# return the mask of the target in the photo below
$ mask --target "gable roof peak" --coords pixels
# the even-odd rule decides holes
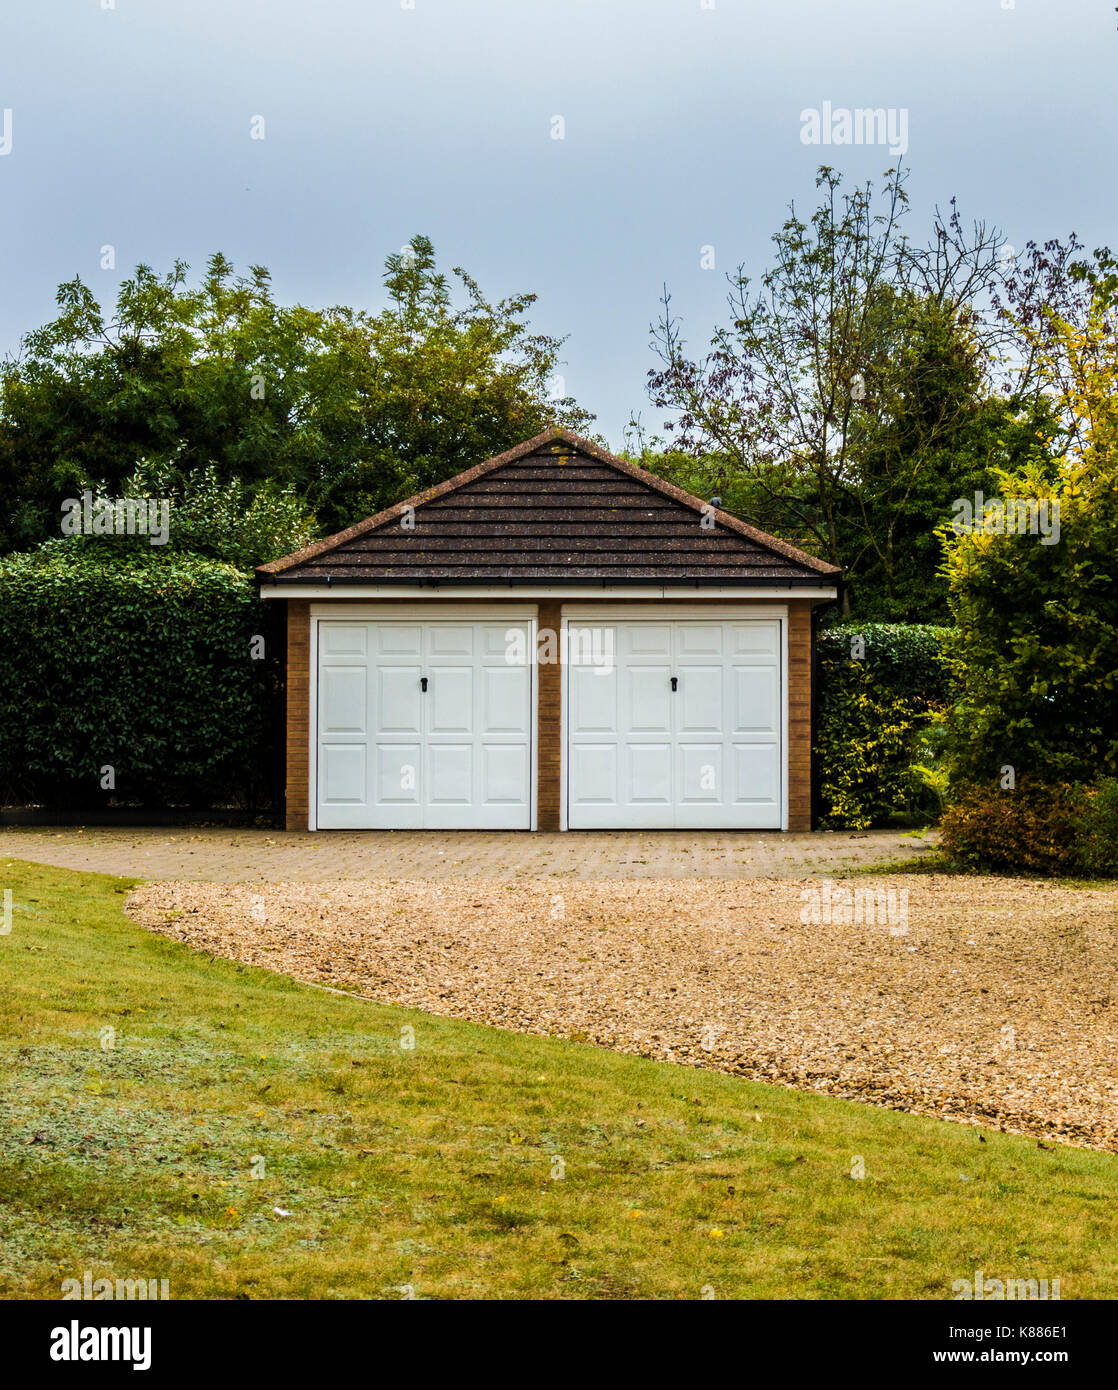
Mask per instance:
[[[611,469],[642,488],[710,520],[710,528],[738,536],[772,555],[775,564],[783,563],[808,573],[835,579],[842,570],[760,530],[646,470],[609,452],[603,446],[565,427],[553,425],[536,435],[458,474],[444,482],[400,502],[352,526],[288,556],[257,567],[257,573],[263,577],[277,575],[300,566],[400,519],[409,510],[416,512],[431,503],[439,502],[496,472],[533,455],[539,458],[546,450],[562,468],[568,457],[560,445]]]

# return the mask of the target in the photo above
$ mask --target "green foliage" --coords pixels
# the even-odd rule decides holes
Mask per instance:
[[[934,708],[928,711],[925,723],[917,726],[911,752],[912,761],[907,770],[906,799],[914,815],[922,821],[934,822],[940,819],[949,796],[948,739],[945,714]]]
[[[959,791],[940,822],[943,849],[956,863],[969,868],[999,872],[1023,872],[1041,875],[1076,874],[1111,876],[1118,874],[1118,779],[1102,779],[1095,787],[1063,783],[1038,784],[1006,791],[992,786],[971,786]]]
[[[730,510],[845,569],[847,611],[866,619],[946,621],[946,585],[937,572],[940,556],[935,533],[956,498],[987,486],[993,466],[1011,466],[1050,410],[1043,396],[1003,395],[996,365],[1004,359],[1004,326],[987,304],[988,292],[1003,279],[1002,235],[980,223],[967,230],[954,204],[946,217],[936,213],[924,245],[908,237],[906,175],[899,167],[888,171],[880,191],[866,184],[845,192],[837,171],[823,166],[816,180],[819,201],[806,220],[794,208],[773,238],[773,260],[755,284],[740,266],[729,277],[728,312],[704,355],[690,355],[667,296],[653,339],[662,367],[649,375],[653,405],[673,412],[665,427],[677,447],[660,456],[673,480],[706,497],[716,492]]]
[[[949,680],[942,653],[946,630],[928,625],[858,624],[830,628],[820,633],[817,644],[819,697],[815,752],[819,778],[820,822],[824,828],[866,829],[895,817],[934,819],[940,805],[944,776],[941,768],[942,712],[949,698]]]
[[[86,485],[97,496],[167,499],[170,505],[167,550],[226,561],[246,570],[308,545],[318,533],[315,518],[297,498],[292,487],[280,488],[268,478],[251,490],[238,477],[221,481],[214,464],[185,474],[167,460],[142,460],[114,493],[103,481],[90,481]],[[46,542],[43,548],[60,552],[63,546],[80,545],[91,547],[96,554],[112,548],[130,550],[151,546],[147,536],[87,536],[79,534]]]
[[[1038,460],[998,479],[1000,497],[1052,499],[1058,507],[1059,535],[999,534],[990,529],[955,536],[945,530],[950,601],[957,627],[948,652],[960,695],[951,716],[953,782],[959,786],[991,784],[1007,764],[1032,784],[1091,783],[1118,774],[1118,457],[1118,307],[1101,300],[1093,306],[1086,329],[1050,319],[1056,345],[1052,374],[1066,381],[1061,411],[1071,418],[1074,444],[1052,467],[1039,441]]]
[[[951,621],[947,581],[942,571],[943,549],[941,534],[956,499],[998,493],[998,468],[1018,467],[1036,448],[1037,427],[1044,413],[1039,405],[1018,413],[1001,399],[976,401],[951,432],[950,442],[928,449],[907,480],[903,507],[889,500],[898,483],[888,470],[867,459],[859,489],[839,493],[834,510],[836,560],[845,571],[844,601],[855,620],[885,623],[948,625]],[[806,518],[818,510],[821,496],[807,479],[789,476],[766,483],[754,468],[744,468],[726,453],[704,453],[696,457],[679,449],[656,449],[636,431],[628,455],[636,464],[707,500],[718,495],[724,509],[812,554],[830,558]]]
[[[1118,778],[1105,778],[1084,793],[1084,800],[1075,822],[1076,848],[1077,862],[1085,873],[1107,876],[1118,876]]]
[[[456,271],[465,303],[455,306],[428,239],[416,236],[407,253],[387,258],[387,305],[379,314],[340,306],[319,310],[276,303],[267,270],[256,265],[240,277],[223,255],[212,256],[199,283],[190,284],[182,261],[163,277],[142,264],[120,287],[114,314],[108,316],[80,278],[58,288],[59,316],[25,337],[19,355],[0,369],[0,550],[29,547],[58,532],[58,507],[89,478],[103,479],[115,496],[138,458],[173,460],[177,472],[190,476],[214,466],[221,482],[239,478],[252,495],[265,480],[294,491],[332,532],[420,488],[437,482],[555,423],[584,429],[592,418],[569,398],[551,399],[550,388],[559,364],[560,341],[530,332],[526,316],[535,296],[519,295],[491,304],[466,272]]]
[[[1045,546],[1034,535],[966,536],[955,542],[948,565],[957,630],[948,650],[961,695],[952,716],[954,781],[960,783],[992,781],[1006,764],[1036,782],[1092,781],[1118,769],[1118,474],[1107,488],[1059,491],[1061,541]],[[1041,489],[1029,481],[1006,479],[1003,495],[1036,495]]]
[[[149,805],[265,804],[276,801],[282,780],[281,645],[276,618],[260,603],[251,578],[225,563],[140,547],[128,549],[65,542],[46,552],[13,555],[0,560],[0,643],[7,675],[0,692],[0,793],[5,800],[89,807],[131,801]],[[251,659],[250,643],[255,634],[265,637],[265,659]],[[101,789],[101,768],[115,768],[115,791]]]

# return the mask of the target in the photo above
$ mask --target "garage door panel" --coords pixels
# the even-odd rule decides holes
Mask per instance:
[[[334,623],[323,625],[322,635],[323,651],[329,656],[366,656],[368,632],[365,625],[355,624]]]
[[[576,745],[570,751],[572,781],[578,806],[614,806],[617,802],[617,774],[618,748],[616,743],[584,743]]]
[[[738,744],[734,750],[734,803],[739,806],[764,806],[777,807],[780,793],[780,761],[778,745],[774,744]]]
[[[672,652],[672,626],[648,623],[623,625],[619,627],[620,656],[627,664],[635,659],[662,658],[670,661]]]
[[[723,744],[687,744],[679,747],[677,760],[679,796],[683,804],[719,805],[724,801],[723,767],[724,753]]]
[[[532,664],[509,665],[507,634],[515,636],[522,659],[530,655],[531,624],[491,623],[335,622],[326,619],[318,624],[318,824],[323,828],[528,828],[531,822]]]
[[[616,734],[618,729],[618,678],[616,668],[603,674],[600,670],[585,666],[568,667],[571,729],[575,736],[587,735]]]
[[[426,630],[428,656],[433,660],[450,657],[458,657],[468,661],[473,658],[476,633],[472,625],[460,624],[452,625],[429,625]]]
[[[381,666],[376,668],[376,683],[378,695],[375,712],[375,728],[378,736],[418,735],[421,729],[422,709],[421,705],[420,666]]]
[[[420,801],[422,750],[420,743],[376,744],[374,751],[377,803],[386,806],[403,805],[419,806]]]
[[[514,666],[526,666],[531,656],[531,650],[527,639],[528,635],[524,625],[502,625],[487,625],[481,629],[481,650],[488,664],[493,664],[495,660]]]
[[[734,722],[732,728],[733,734],[756,735],[774,735],[778,732],[780,715],[779,672],[775,667],[739,666],[734,669]]]
[[[623,732],[638,734],[669,733],[671,729],[671,669],[669,665],[642,665],[623,669],[621,673],[624,716]]]
[[[720,666],[724,645],[724,630],[722,625],[709,625],[698,623],[687,623],[678,625],[676,648],[678,658],[684,662],[697,658],[708,657],[718,657]]]
[[[423,630],[420,624],[393,624],[376,625],[372,627],[374,655],[383,658],[421,658],[423,650]]]
[[[428,732],[432,734],[472,734],[474,717],[474,669],[472,665],[459,667],[429,666],[427,670],[429,685],[426,695],[420,698],[426,700],[429,706]]]
[[[324,671],[321,685],[322,713],[322,730],[324,734],[365,734],[367,721],[367,668],[362,665],[332,667]]]
[[[628,774],[627,780],[628,794],[624,799],[631,805],[649,805],[670,806],[672,802],[672,744],[666,741],[659,743],[633,743],[628,746],[627,754]]]
[[[485,668],[482,673],[483,695],[481,717],[481,732],[487,735],[527,735],[530,712],[530,674],[527,669],[513,666]]]
[[[332,805],[364,805],[366,801],[366,769],[364,744],[333,743],[324,745],[321,776],[321,796],[326,803]]]
[[[453,805],[470,806],[474,800],[473,775],[473,745],[469,743],[449,744],[430,743],[427,747],[427,802],[433,806]]]
[[[773,661],[778,660],[780,655],[780,622],[753,621],[730,625],[729,654],[735,657],[754,658]]]
[[[677,730],[680,734],[720,734],[724,726],[723,715],[723,666],[689,666],[680,668],[678,691],[675,696],[678,717]]]
[[[481,799],[485,806],[525,806],[525,789],[530,783],[528,760],[528,746],[524,744],[489,745],[482,751],[482,778]]]

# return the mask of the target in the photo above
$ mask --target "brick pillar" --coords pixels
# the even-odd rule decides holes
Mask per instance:
[[[556,659],[546,664],[537,664],[538,696],[537,757],[537,828],[541,831],[558,831],[560,827],[562,726],[561,719],[561,692],[562,670],[560,662],[559,638],[561,625],[561,604],[557,602],[543,602],[538,607],[538,627],[540,634],[549,629],[554,635],[553,649]]]
[[[812,632],[811,617],[811,604],[809,600],[794,600],[789,602],[788,658],[788,778],[788,827],[790,831],[810,831],[812,812],[811,796],[812,778],[811,744],[812,740],[811,647]]]
[[[307,830],[309,821],[309,742],[310,648],[310,603],[305,601],[289,601],[287,605],[286,732],[286,830]]]

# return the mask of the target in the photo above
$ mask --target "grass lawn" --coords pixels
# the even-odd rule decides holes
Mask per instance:
[[[0,860],[0,887],[13,890],[12,932],[0,937],[0,1049],[0,1293],[57,1299],[63,1277],[168,1278],[171,1297],[357,1297],[420,1298],[806,1298],[951,1297],[951,1282],[981,1269],[994,1278],[1060,1277],[1063,1297],[1118,1297],[1118,1158],[1001,1135],[843,1102],[562,1041],[534,1038],[334,996],[275,975],[207,957],[130,925],[120,908],[130,881]],[[850,1176],[857,1156],[866,1176]]]

